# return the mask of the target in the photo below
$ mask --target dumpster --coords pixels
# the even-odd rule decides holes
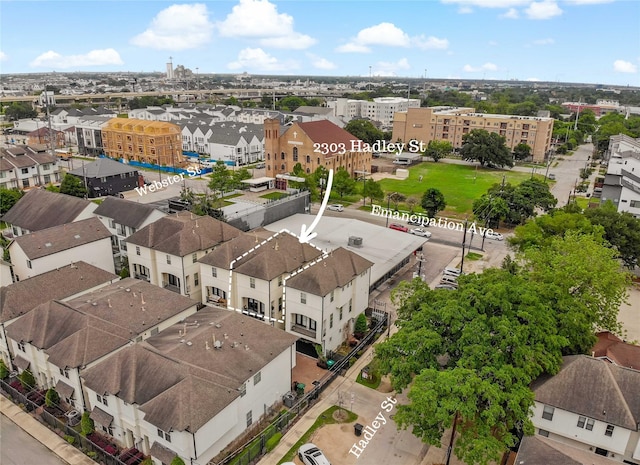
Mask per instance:
[[[356,436],[361,436],[363,429],[363,425],[358,423],[355,423],[354,426],[354,432]]]

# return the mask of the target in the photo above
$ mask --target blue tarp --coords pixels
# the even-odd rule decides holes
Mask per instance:
[[[151,170],[177,174],[183,174],[190,175],[189,171],[186,169],[177,168],[169,166],[159,166],[155,164],[139,162],[133,160],[126,162],[122,159],[116,159],[116,161],[132,166],[139,167]],[[211,168],[200,167],[201,174],[207,174],[212,172]],[[102,154],[98,156],[101,158],[109,158]]]

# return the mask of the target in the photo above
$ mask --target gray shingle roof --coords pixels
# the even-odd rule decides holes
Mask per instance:
[[[67,298],[102,284],[118,280],[118,276],[84,262],[77,262],[72,266],[65,266],[13,284],[0,288],[0,322],[6,322],[26,313],[37,306],[50,300]]]
[[[95,215],[104,216],[113,219],[116,223],[128,226],[136,229],[140,227],[148,217],[156,209],[148,205],[114,197],[106,197],[94,212]]]
[[[373,266],[372,262],[346,249],[339,247],[331,252],[329,257],[299,273],[286,281],[286,286],[300,290],[315,295],[324,296],[336,289],[344,286],[365,271]]]
[[[160,219],[136,232],[127,239],[127,243],[142,246],[170,254],[182,257],[197,251],[210,249],[239,235],[243,232],[228,224],[208,216],[200,216],[184,211]]]
[[[37,231],[67,223],[71,223],[92,203],[87,200],[65,194],[55,193],[42,189],[32,189],[25,194],[3,217],[3,221],[30,231]]]
[[[98,218],[94,217],[85,220],[57,226],[33,232],[29,234],[17,237],[13,240],[23,251],[30,260],[36,259],[76,247],[98,241],[107,238],[111,238],[111,234]]]
[[[635,431],[640,423],[640,397],[637,390],[640,385],[640,371],[622,367],[585,355],[563,356],[563,364],[559,373],[554,376],[545,376],[536,380],[532,385],[536,401],[577,414]]]
[[[82,167],[69,171],[69,173],[77,176],[91,178],[97,178],[114,176],[122,174],[126,174],[139,171],[136,168],[116,161],[108,158],[101,158],[93,162],[87,164]]]

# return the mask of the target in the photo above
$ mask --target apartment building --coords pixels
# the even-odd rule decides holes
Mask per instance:
[[[394,114],[397,112],[405,112],[410,108],[419,108],[421,103],[419,99],[410,99],[399,97],[378,97],[371,101],[341,98],[327,102],[327,106],[333,109],[335,116],[344,118],[345,120],[358,119],[367,119],[378,122],[384,127],[391,127],[394,120]]]
[[[0,187],[10,189],[14,188],[25,189],[57,183],[61,182],[62,170],[58,163],[58,159],[45,151],[41,151],[29,146],[0,148]]]
[[[242,234],[241,230],[208,216],[198,216],[184,210],[173,215],[163,217],[132,234],[126,241],[128,253],[130,275],[164,288],[197,300],[201,300],[201,272],[198,260],[224,243]]]
[[[265,143],[266,176],[276,178],[276,188],[286,189],[286,180],[278,177],[291,172],[296,164],[300,163],[305,173],[312,173],[320,166],[336,171],[340,167],[346,169],[352,177],[371,172],[372,151],[365,151],[361,140],[327,120],[299,123],[295,123],[285,128],[281,128],[279,120],[273,119],[265,121],[264,125],[265,135]]]
[[[179,166],[183,163],[181,133],[179,126],[168,122],[139,120],[135,119],[113,118],[102,127],[102,139],[105,154],[111,158],[170,166]]]
[[[102,138],[102,128],[113,118],[110,116],[82,116],[75,124],[76,135],[79,155],[97,156],[104,153],[104,148]]]
[[[445,140],[451,142],[454,148],[462,147],[462,139],[464,135],[475,129],[483,129],[487,131],[497,133],[505,137],[506,145],[511,151],[520,143],[524,143],[530,146],[533,162],[543,162],[550,152],[554,118],[475,113],[474,108],[464,107],[427,107],[425,108],[411,108],[405,112],[397,112],[394,117],[392,140],[406,142],[413,140],[421,141],[426,145],[432,140]]]
[[[564,444],[591,454],[602,456],[611,458],[617,461],[632,464],[640,463],[640,405],[638,394],[640,383],[640,371],[619,366],[606,361],[584,355],[564,356],[562,368],[555,376],[542,376],[531,385],[536,399],[532,419],[536,434],[553,442]]]

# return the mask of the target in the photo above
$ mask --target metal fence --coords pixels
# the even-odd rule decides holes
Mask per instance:
[[[255,463],[267,452],[267,443],[273,436],[279,432],[283,434],[317,401],[321,392],[339,375],[343,376],[351,365],[350,361],[358,357],[358,353],[362,351],[373,342],[377,335],[384,330],[389,316],[387,312],[379,319],[375,320],[375,325],[363,339],[345,356],[341,358],[336,356],[336,362],[318,382],[314,382],[314,387],[310,392],[299,398],[293,406],[279,416],[267,427],[245,444],[219,462],[210,461],[207,465],[250,465]]]
[[[104,465],[127,465],[115,456],[110,454],[86,437],[67,424],[67,422],[60,419],[46,410],[40,405],[29,399],[29,395],[34,391],[25,394],[15,389],[9,384],[3,380],[0,380],[0,387],[9,398],[15,403],[23,405],[28,412],[38,412],[35,416],[40,422],[46,424],[51,429],[58,430],[64,434],[65,438],[73,438],[73,445],[85,453],[91,452],[96,453],[94,459]],[[60,414],[65,414],[60,409]]]

